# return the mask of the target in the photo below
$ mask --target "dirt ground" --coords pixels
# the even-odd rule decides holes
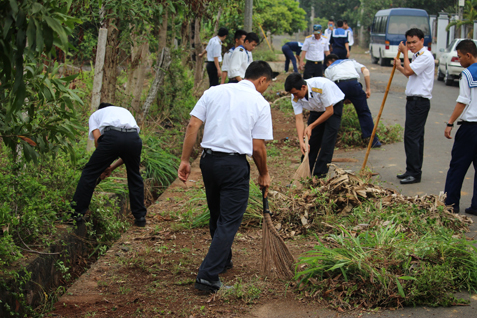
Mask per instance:
[[[185,185],[177,179],[148,210],[148,225],[144,228],[132,227],[70,287],[54,306],[54,310],[48,314],[54,317],[220,317],[328,317],[343,316],[336,310],[327,309],[325,305],[313,302],[305,298],[296,287],[296,282],[260,277],[261,241],[261,228],[254,226],[242,226],[237,235],[233,247],[235,267],[220,277],[225,285],[235,285],[234,292],[208,295],[199,292],[193,287],[198,268],[208,250],[210,239],[208,228],[186,229],[180,226],[181,220],[188,211],[190,188],[203,188],[200,170],[196,159],[189,181]],[[288,185],[299,163],[300,155],[296,134],[294,116],[283,112],[272,106],[275,141],[268,144],[270,156],[268,160],[273,190]],[[315,245],[314,237],[300,238],[285,241],[295,258]],[[269,88],[274,93],[283,90],[283,81],[287,75],[281,73],[277,84]],[[257,179],[257,170],[251,160],[253,181]],[[353,311],[345,316],[362,316],[363,312]]]

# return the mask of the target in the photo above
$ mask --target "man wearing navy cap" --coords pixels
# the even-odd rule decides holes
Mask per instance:
[[[314,77],[319,77],[323,76],[323,61],[325,56],[329,54],[329,42],[327,38],[321,34],[322,32],[322,26],[318,24],[313,26],[313,30],[314,36],[311,35],[306,38],[302,48],[302,55],[300,61],[300,69],[304,69],[304,73],[303,78],[306,79]],[[306,57],[306,66],[303,61]]]
[[[348,38],[349,36],[347,31],[343,27],[343,21],[338,19],[337,24],[337,28],[332,31],[330,40],[331,48],[332,53],[337,55],[341,59],[345,59],[349,57],[349,42]]]

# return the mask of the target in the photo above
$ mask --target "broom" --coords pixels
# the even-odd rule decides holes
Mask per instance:
[[[293,266],[296,262],[283,240],[273,225],[271,218],[271,213],[269,209],[268,199],[265,196],[265,189],[262,190],[263,204],[262,242],[261,274],[265,276],[270,275],[273,267],[275,267],[277,276],[283,279],[291,279],[294,275]]]

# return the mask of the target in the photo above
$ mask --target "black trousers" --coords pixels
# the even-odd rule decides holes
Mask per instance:
[[[212,241],[208,252],[199,269],[197,278],[212,281],[219,281],[219,275],[230,262],[232,257],[231,247],[233,243],[235,235],[239,228],[248,203],[249,191],[250,167],[245,155],[223,155],[223,156],[207,154],[204,152],[201,158],[200,165],[206,190],[207,201],[210,212],[209,228]]]
[[[452,151],[452,157],[447,175],[445,186],[445,193],[447,193],[446,204],[459,208],[459,204],[461,195],[461,189],[465,176],[470,165],[473,164],[475,170],[477,170],[477,123],[463,123],[457,131]],[[471,203],[472,208],[477,209],[477,172],[474,176],[474,180],[473,195]]]
[[[310,149],[309,156],[310,170],[313,176],[321,177],[327,173],[329,169],[327,164],[331,163],[337,138],[338,131],[340,127],[343,108],[343,101],[341,101],[334,105],[334,114],[326,121],[312,130],[312,134],[309,140]],[[309,125],[318,119],[324,112],[315,112],[311,111],[308,120],[308,125]]]
[[[307,61],[305,65],[303,79],[308,79],[314,77],[322,77],[323,75],[323,67],[322,62],[319,62]]]
[[[219,80],[217,72],[217,69],[214,62],[207,61],[206,68],[208,74],[210,87],[211,86],[215,86],[219,85]]]
[[[126,166],[130,204],[133,216],[137,218],[145,216],[147,211],[144,202],[144,183],[139,171],[142,142],[137,132],[122,132],[111,130],[104,133],[98,140],[98,146],[92,155],[89,161],[84,168],[75,192],[72,205],[76,212],[84,215],[88,209],[96,184],[97,179],[112,162],[118,158],[122,158]]]
[[[337,55],[340,59],[346,59],[347,51],[345,48],[342,48],[334,47],[332,51],[332,53]]]
[[[426,99],[420,99],[416,100],[407,100],[406,107],[406,115],[404,137],[404,142],[406,157],[406,173],[415,177],[420,177],[422,173],[424,146],[424,140],[425,126],[430,108],[430,100]]]

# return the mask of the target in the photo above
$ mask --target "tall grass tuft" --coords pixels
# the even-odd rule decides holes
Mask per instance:
[[[177,170],[179,163],[179,158],[169,153],[163,149],[162,142],[159,138],[153,135],[148,135],[143,138],[143,149],[142,160],[145,167],[145,172],[146,178],[152,179],[157,186],[164,188],[168,186],[177,176]]]

